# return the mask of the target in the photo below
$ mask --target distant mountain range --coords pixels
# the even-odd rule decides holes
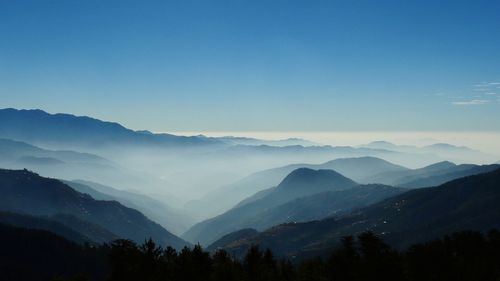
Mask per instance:
[[[394,171],[384,172],[364,179],[363,182],[378,183],[409,188],[416,188],[439,185],[448,181],[458,178],[492,171],[500,167],[498,164],[486,165],[463,164],[459,165],[446,161],[437,163],[418,169],[412,169],[401,171]]]
[[[0,154],[2,157],[0,160],[0,164],[5,165],[14,165],[18,166],[27,165],[52,165],[73,164],[90,165],[102,167],[114,165],[111,161],[93,154],[76,152],[67,150],[49,150],[40,148],[24,142],[10,140],[10,139],[0,139]]]
[[[279,147],[288,146],[321,146],[321,144],[317,143],[311,141],[298,138],[291,138],[279,140],[264,140],[255,138],[241,137],[230,136],[218,137],[207,137],[203,135],[199,135],[198,137],[211,139],[221,141],[228,144],[235,145],[246,145],[257,146],[261,145],[274,146],[281,146]]]
[[[495,157],[479,151],[475,150],[465,146],[457,146],[445,143],[437,143],[421,147],[410,145],[398,145],[385,141],[375,141],[368,144],[359,146],[359,147],[375,149],[383,149],[405,153],[422,154],[433,154],[445,159],[459,163],[478,163],[493,162]]]
[[[190,137],[178,136],[167,134],[149,134],[141,132],[137,132],[126,128],[117,123],[107,122],[84,116],[76,116],[69,114],[50,114],[41,110],[20,110],[9,108],[5,109],[0,109],[0,137],[3,138],[11,139],[49,147],[68,148],[72,148],[80,146],[85,147],[96,147],[114,145],[131,145],[135,146],[146,145],[165,147],[184,145],[200,145],[213,143],[213,141],[196,137]]]
[[[59,180],[44,178],[26,170],[8,170],[0,169],[0,210],[17,213],[48,217],[78,231],[78,228],[96,225],[107,230],[117,237],[128,238],[140,242],[151,237],[161,244],[181,248],[188,243],[170,233],[159,225],[151,221],[138,211],[124,206],[115,201],[99,201],[86,194],[79,193]],[[77,217],[78,221],[72,220],[69,216]],[[93,230],[87,229],[88,234]]]
[[[500,169],[491,172],[457,179],[436,187],[417,189],[396,196],[346,215],[315,221],[303,223],[292,223],[276,226],[258,234],[251,234],[227,243],[224,248],[230,251],[234,254],[239,255],[251,245],[255,244],[272,249],[277,255],[290,257],[318,255],[335,246],[342,236],[355,234],[369,230],[382,237],[390,244],[399,247],[405,247],[415,242],[426,241],[455,231],[470,230],[487,231],[492,228],[500,228]]]

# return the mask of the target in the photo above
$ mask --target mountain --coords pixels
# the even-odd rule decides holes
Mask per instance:
[[[222,137],[214,137],[208,139],[214,139],[228,144],[235,145],[248,145],[257,146],[261,145],[278,146],[295,146],[297,145],[306,147],[307,146],[318,146],[319,144],[311,141],[298,138],[291,138],[279,140],[265,140],[253,138],[243,137],[227,136]],[[202,135],[198,137],[206,137]]]
[[[46,230],[59,235],[67,239],[81,244],[86,243],[108,243],[119,238],[119,237],[102,227],[80,219],[74,216],[59,214],[52,216],[32,216],[18,213],[4,212],[0,212],[0,223],[2,223],[26,228]]]
[[[271,228],[257,235],[238,241],[232,241],[225,248],[237,255],[254,243],[271,249],[277,254],[283,256],[297,256],[323,252],[335,246],[341,237],[348,235],[354,235],[364,231],[369,230],[382,237],[391,245],[402,248],[414,243],[436,238],[453,232],[465,230],[487,231],[491,229],[500,227],[500,168],[492,172],[457,179],[436,187],[418,189],[407,192],[346,215],[311,222],[279,225]]]
[[[69,114],[50,114],[41,110],[20,110],[9,108],[5,109],[0,109],[0,137],[10,139],[48,146],[67,147],[97,147],[117,145],[129,145],[138,146],[142,145],[165,146],[201,145],[213,143],[213,141],[194,137],[186,137],[167,134],[147,134],[142,132],[138,132],[128,129],[117,123],[103,121],[85,116],[76,116]]]
[[[42,217],[38,217],[26,215],[7,212],[0,212],[0,224],[9,225],[25,228],[33,229],[46,230],[70,240],[80,244],[97,242],[65,225],[57,221]]]
[[[239,224],[245,223],[259,230],[263,230],[274,225],[290,222],[303,222],[321,219],[328,217],[345,213],[357,208],[364,207],[404,192],[408,190],[405,189],[382,185],[360,185],[345,190],[321,192],[310,196],[301,197],[272,208],[267,209],[259,213],[247,221],[237,220]]]
[[[86,194],[79,193],[59,180],[42,177],[32,172],[25,170],[8,170],[0,169],[0,210],[39,216],[73,215],[79,219],[99,226],[106,229],[122,238],[126,238],[141,242],[150,237],[163,245],[170,245],[177,248],[182,247],[188,243],[177,237],[147,218],[141,213],[133,209],[125,207],[116,201],[99,201]]]
[[[206,220],[195,225],[186,232],[182,237],[189,241],[198,242],[204,245],[208,245],[223,235],[239,229],[252,226],[244,224],[244,222],[254,217],[261,211],[275,207],[294,199],[311,195],[327,191],[333,191],[346,189],[357,185],[355,182],[347,178],[332,170],[314,170],[306,168],[299,168],[287,175],[278,186],[271,188],[262,196],[257,194],[250,198],[246,203],[232,209],[223,214],[211,219]]]
[[[0,154],[2,157],[0,163],[4,165],[57,165],[70,163],[75,164],[84,164],[100,166],[112,165],[112,162],[106,159],[96,155],[88,153],[83,153],[65,150],[49,150],[40,148],[27,143],[13,140],[0,138]]]
[[[409,188],[416,188],[439,185],[448,181],[458,178],[492,171],[500,167],[499,165],[483,165],[465,164],[457,165],[448,161],[444,161],[417,169],[410,169],[402,171],[393,171],[381,173],[364,179],[364,182],[378,183]]]
[[[254,173],[232,184],[220,188],[211,192],[201,199],[190,203],[184,208],[189,209],[198,209],[203,212],[208,216],[214,216],[220,214],[234,206],[242,200],[260,191],[279,184],[281,180],[294,170],[299,168],[324,169],[335,170],[343,175],[356,181],[361,181],[366,178],[382,173],[391,172],[401,172],[409,169],[375,157],[358,157],[356,158],[341,158],[333,160],[320,164],[294,164],[262,171]]]
[[[225,235],[207,247],[208,252],[209,251],[214,251],[225,246],[233,241],[239,241],[247,238],[252,237],[258,234],[258,231],[254,229],[250,228],[245,228]]]
[[[71,280],[105,280],[109,270],[108,259],[108,252],[100,248],[83,246],[68,240],[59,235],[40,229],[29,229],[22,227],[17,227],[0,223],[0,264],[1,280],[30,281],[68,280],[69,276],[74,276],[81,273],[86,273],[90,279],[71,278]]]
[[[359,146],[362,147],[376,149],[383,149],[395,151],[410,150],[416,149],[417,147],[416,146],[404,145],[397,145],[393,143],[386,141],[374,141],[364,145]]]
[[[120,190],[94,182],[79,180],[72,181],[63,181],[68,185],[77,191],[83,193],[88,194],[95,199],[100,200],[113,201],[117,201],[126,206],[137,210],[141,212],[151,219],[177,235],[181,234],[194,224],[193,219],[185,215],[184,215],[165,204],[148,196],[132,192]]]
[[[437,143],[425,146],[403,145],[398,145],[385,141],[375,141],[368,144],[358,146],[362,148],[383,149],[406,153],[435,155],[443,159],[454,161],[458,163],[477,163],[494,162],[494,156],[470,148],[465,146],[457,146],[445,143]]]
[[[360,185],[345,190],[321,192],[310,196],[301,197],[287,202],[277,206],[268,208],[257,203],[250,203],[241,207],[233,209],[211,221],[209,227],[219,229],[233,229],[252,228],[261,231],[266,229],[272,226],[284,223],[293,223],[310,221],[347,213],[355,209],[367,206],[406,191],[407,190],[403,189],[380,185]],[[222,243],[218,240],[208,248],[216,248],[215,244]],[[210,233],[210,229],[204,231]]]

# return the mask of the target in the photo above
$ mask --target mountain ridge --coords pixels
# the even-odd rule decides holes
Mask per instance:
[[[302,223],[278,225],[245,240],[231,242],[231,247],[225,248],[236,255],[243,249],[247,249],[249,245],[255,244],[270,248],[279,255],[290,256],[312,253],[319,253],[335,246],[341,237],[347,235],[352,235],[369,230],[382,237],[392,245],[403,248],[415,242],[429,240],[453,232],[463,230],[472,230],[485,231],[500,226],[500,207],[498,203],[500,199],[500,169],[490,172],[456,179],[438,186],[412,190],[343,216]]]

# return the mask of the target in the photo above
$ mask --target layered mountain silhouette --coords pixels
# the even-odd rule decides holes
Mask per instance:
[[[117,123],[107,122],[84,116],[76,116],[69,114],[50,114],[41,110],[20,110],[8,108],[6,109],[0,109],[0,137],[10,139],[31,143],[36,145],[41,144],[60,147],[73,147],[77,146],[90,147],[116,145],[132,145],[136,146],[141,145],[169,146],[190,145],[200,145],[213,143],[215,141],[194,137],[177,136],[168,134],[150,134],[142,132],[137,132],[126,128]]]
[[[126,206],[138,210],[154,221],[158,223],[170,231],[177,235],[181,234],[193,225],[193,219],[173,209],[169,206],[157,200],[145,195],[127,191],[119,190],[112,187],[93,182],[82,180],[75,180],[73,181],[63,181],[68,185],[79,192],[87,194],[98,200],[117,201]]]
[[[402,171],[393,171],[381,173],[364,179],[365,182],[378,183],[409,188],[417,188],[438,185],[457,178],[488,172],[500,168],[500,165],[495,164],[489,165],[483,165],[465,164],[457,165],[448,161],[444,161],[427,166],[422,168]]]
[[[37,165],[35,166],[48,165],[75,164],[84,164],[98,166],[100,167],[113,165],[110,161],[94,154],[77,152],[66,150],[63,151],[59,150],[49,150],[40,148],[27,143],[13,140],[0,138],[0,153],[2,157],[0,160],[0,164],[7,166],[23,166]]]
[[[470,148],[465,146],[460,146],[444,143],[437,143],[425,146],[403,145],[397,145],[393,143],[385,141],[376,141],[360,146],[364,148],[379,149],[383,149],[406,153],[425,154],[438,156],[442,159],[446,159],[454,161],[458,163],[481,163],[494,161],[493,156],[487,154]]]
[[[387,186],[377,185],[360,185],[332,170],[314,170],[306,168],[300,168],[291,172],[278,186],[262,191],[243,201],[234,208],[216,217],[197,224],[182,236],[189,241],[198,242],[206,245],[224,235],[233,231],[244,228],[253,228],[261,230],[280,223],[305,221],[319,219],[345,212],[374,203],[386,198],[400,193],[405,190]]]
[[[59,180],[42,177],[32,172],[25,170],[8,170],[0,169],[0,210],[37,216],[55,217],[58,221],[75,230],[80,227],[95,225],[105,229],[121,238],[126,238],[141,242],[150,237],[163,245],[170,245],[179,248],[189,244],[150,220],[138,211],[124,206],[115,201],[104,201],[96,200],[89,195],[77,192]],[[69,216],[73,216],[89,224],[87,224],[72,220]]]
[[[107,253],[100,248],[90,247],[85,247],[73,241],[68,240],[59,232],[53,233],[54,228],[49,229],[49,231],[41,229],[30,229],[23,227],[18,227],[0,222],[0,268],[2,280],[38,280],[42,281],[61,280],[62,277],[73,276],[78,273],[83,273],[73,280],[104,280],[109,271],[109,267]],[[87,276],[89,279],[82,276]]]
[[[205,214],[214,216],[220,214],[234,206],[241,201],[258,192],[277,185],[290,173],[298,168],[325,169],[334,170],[355,181],[362,181],[363,179],[383,173],[394,172],[402,172],[410,169],[394,164],[379,158],[373,157],[358,157],[356,158],[342,158],[333,160],[320,164],[294,164],[276,168],[261,171],[250,175],[232,184],[223,187],[211,192],[201,199],[188,205],[186,208],[197,208],[205,212]],[[207,214],[211,209],[212,212]]]
[[[225,248],[236,254],[254,244],[269,248],[279,255],[285,256],[316,255],[335,246],[341,237],[358,233],[369,230],[382,237],[389,243],[397,247],[405,247],[415,242],[426,241],[455,231],[468,230],[487,231],[492,228],[500,227],[500,169],[491,172],[457,179],[436,187],[417,189],[396,196],[349,214],[312,222],[285,224],[273,227],[254,236],[232,241],[226,244]]]
[[[102,243],[111,241],[119,237],[96,225],[94,225],[92,233],[87,233],[88,227],[75,229],[66,225],[66,224],[59,222],[54,218],[44,217],[40,217],[8,212],[0,212],[0,223],[13,226],[31,229],[36,229],[49,231],[53,233],[80,244],[89,243]],[[74,224],[82,221],[72,215],[69,219],[73,220],[72,224]],[[100,230],[99,235],[95,235],[98,231],[96,230]]]

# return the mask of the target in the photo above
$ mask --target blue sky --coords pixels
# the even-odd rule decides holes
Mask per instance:
[[[159,131],[403,131],[466,131],[473,130],[500,131],[500,1],[376,1],[256,0],[206,1],[159,1],[49,0],[17,1],[0,0],[0,107],[39,108],[52,112],[66,112],[120,122],[132,128]]]

